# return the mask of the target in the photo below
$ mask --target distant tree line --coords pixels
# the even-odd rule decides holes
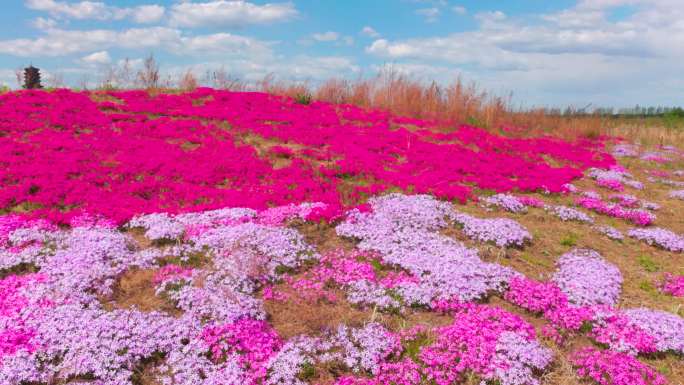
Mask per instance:
[[[680,107],[652,106],[644,106],[636,105],[635,107],[625,108],[603,107],[589,108],[590,106],[583,108],[568,107],[563,109],[559,108],[544,108],[545,112],[550,115],[575,116],[589,115],[611,117],[670,117],[684,118],[684,109]]]

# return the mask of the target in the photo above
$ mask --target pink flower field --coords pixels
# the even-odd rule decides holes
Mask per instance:
[[[618,385],[684,384],[684,199],[684,149],[668,146],[650,148],[607,136],[569,141],[551,136],[525,136],[442,121],[430,121],[392,115],[388,112],[322,102],[300,103],[291,98],[255,92],[233,92],[200,87],[193,92],[151,94],[146,91],[17,91],[0,95],[0,385],[354,385],[473,384],[494,385],[583,384]]]

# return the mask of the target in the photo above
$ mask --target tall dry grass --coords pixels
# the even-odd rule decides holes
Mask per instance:
[[[639,143],[648,147],[668,145],[672,145],[682,148],[684,145],[684,129],[681,127],[668,127],[656,119],[645,119],[641,120],[624,121],[619,123],[604,127],[604,131],[608,135],[623,138],[635,143]]]
[[[387,110],[400,115],[423,119],[432,119],[446,122],[450,124],[467,123],[495,131],[504,130],[510,133],[524,135],[536,135],[544,133],[566,138],[595,137],[605,132],[605,120],[597,116],[565,116],[549,114],[542,109],[520,110],[513,107],[511,95],[503,96],[494,95],[483,90],[474,83],[466,83],[460,77],[447,85],[440,85],[435,82],[425,83],[390,69],[382,71],[372,78],[352,80],[340,79],[331,79],[315,88],[306,83],[295,84],[286,82],[277,82],[271,76],[258,85],[259,89],[266,92],[300,98],[302,94],[310,95],[315,100],[355,105],[367,108]]]

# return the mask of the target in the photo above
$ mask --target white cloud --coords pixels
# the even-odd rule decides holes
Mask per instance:
[[[451,8],[453,12],[459,15],[463,15],[467,14],[467,10],[465,7],[461,6],[454,6]]]
[[[60,1],[50,0],[26,0],[25,5],[30,9],[49,12],[52,16],[63,16],[76,19],[96,19],[103,20],[121,18],[126,16],[122,14],[118,14],[119,9],[114,7],[110,7],[101,2],[84,1],[75,3],[68,3]]]
[[[83,20],[87,19],[102,20],[120,20],[126,18],[132,18],[135,22],[142,23],[151,23],[159,21],[163,16],[165,11],[164,7],[157,5],[144,5],[136,7],[126,8],[122,8],[111,6],[99,1],[83,1],[72,3],[62,1],[50,0],[25,0],[26,7],[34,10],[47,12],[54,17],[62,17]]]
[[[432,7],[428,8],[422,8],[415,11],[416,14],[422,16],[426,22],[430,23],[435,22],[437,21],[440,14],[440,9],[436,7]]]
[[[447,0],[409,0],[410,2],[419,4],[423,4],[432,6],[437,7],[445,7],[449,4]]]
[[[684,8],[675,6],[679,2],[672,0],[649,1],[643,0],[587,0],[574,7],[550,14],[524,18],[512,17],[497,11],[476,14],[480,26],[474,30],[433,37],[395,40],[377,39],[366,47],[366,52],[379,58],[397,63],[405,68],[450,68],[458,72],[467,71],[473,79],[485,85],[506,91],[517,90],[522,99],[532,103],[559,102],[586,102],[624,104],[630,97],[636,103],[681,103],[681,92],[669,86],[682,78],[677,66],[684,58]],[[627,5],[632,14],[619,20],[609,16],[616,8]]]
[[[271,68],[272,72],[284,77],[296,80],[313,80],[318,81],[325,80],[345,74],[351,74],[358,73],[360,69],[353,60],[345,57],[334,56],[314,57],[306,55],[296,57],[280,68],[276,67]]]
[[[253,60],[268,59],[273,57],[273,52],[271,47],[272,43],[261,41],[253,38],[226,33],[215,33],[217,34],[204,35],[189,37],[182,37],[168,46],[167,51],[178,54],[200,55],[204,57],[208,56],[239,57],[252,58]]]
[[[332,31],[328,31],[321,33],[315,33],[310,36],[310,38],[305,38],[298,41],[299,44],[307,46],[312,44],[315,42],[333,43],[337,46],[350,46],[354,45],[354,38],[351,36],[343,36],[336,32]]]
[[[361,29],[361,34],[365,35],[372,38],[379,38],[381,35],[376,30],[369,26],[364,26],[362,30]]]
[[[97,66],[98,65],[103,65],[111,63],[111,57],[107,51],[99,51],[85,56],[80,59],[81,62],[87,65]]]
[[[325,42],[334,41],[338,40],[339,36],[340,35],[336,32],[330,31],[322,33],[314,33],[312,36],[313,39],[317,41]]]
[[[0,68],[0,85],[8,87],[16,87],[17,83],[15,74],[14,70],[8,69],[4,69]]]
[[[269,3],[262,5],[257,5],[243,0],[215,0],[201,3],[189,2],[182,2],[172,6],[170,20],[171,25],[185,27],[217,26],[228,27],[239,27],[256,24],[268,24],[290,20],[299,14],[293,4],[289,2],[283,3]]]
[[[135,69],[140,68],[143,66],[144,60],[143,58],[130,58],[126,59],[121,59],[117,61],[117,65],[118,67],[122,67],[126,65],[126,62],[128,62],[127,64],[130,68]]]
[[[498,10],[496,11],[480,12],[475,14],[475,18],[481,23],[483,28],[492,27],[498,24],[497,23],[502,21],[506,19],[506,14]]]
[[[171,53],[187,55],[219,55],[227,53],[262,56],[271,52],[270,43],[248,37],[224,33],[192,36],[184,35],[180,30],[164,27],[151,27],[149,28],[134,28],[120,31],[110,30],[64,30],[54,29],[46,31],[45,35],[36,39],[17,39],[0,41],[0,53],[23,57],[54,57],[103,50],[111,48],[153,50],[163,50]]]
[[[145,5],[134,8],[132,15],[133,20],[139,23],[153,23],[161,20],[164,16],[166,11],[164,7],[159,5]]]
[[[57,25],[57,21],[53,19],[49,18],[38,17],[31,22],[31,25],[36,28],[41,30],[45,30],[54,29]]]
[[[347,76],[355,76],[361,71],[360,67],[350,58],[339,56],[319,56],[302,55],[287,58],[279,56],[258,59],[250,58],[232,58],[220,61],[205,61],[192,65],[193,73],[200,74],[221,68],[226,69],[230,74],[239,78],[246,83],[253,85],[261,81],[267,76],[274,76],[278,79],[286,79],[290,81],[299,81],[311,83],[318,83],[334,77]],[[188,68],[187,66],[174,66],[165,68],[165,73],[173,74],[172,77],[177,77],[186,72]]]

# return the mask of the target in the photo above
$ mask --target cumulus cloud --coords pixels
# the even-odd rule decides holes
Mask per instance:
[[[381,36],[376,30],[369,26],[364,26],[361,31],[361,34],[373,38],[378,38]]]
[[[642,0],[586,0],[564,10],[531,18],[516,18],[497,11],[478,13],[475,18],[480,24],[474,30],[433,37],[406,39],[377,39],[366,47],[366,52],[376,57],[398,63],[409,69],[413,66],[417,73],[428,70],[424,66],[437,68],[446,67],[469,72],[473,78],[489,87],[504,88],[508,90],[524,90],[523,95],[534,102],[578,98],[588,102],[602,100],[618,104],[627,97],[633,96],[635,102],[682,99],[671,87],[680,76],[676,67],[684,58],[684,10],[673,0],[646,1]],[[610,16],[617,10],[623,12],[619,18]],[[625,5],[630,12],[625,18]]]
[[[9,87],[16,86],[16,80],[15,71],[10,69],[8,69],[0,68],[0,85],[2,86]]]
[[[133,28],[119,31],[113,30],[66,30],[54,29],[46,31],[45,35],[35,39],[17,39],[0,41],[0,53],[23,57],[52,57],[103,50],[111,48],[134,49],[157,49],[177,54],[191,54],[214,55],[230,53],[260,56],[271,53],[271,43],[252,38],[226,33],[220,33],[190,36],[177,29],[165,27],[151,27],[149,28]]]
[[[352,58],[340,56],[322,56],[298,55],[293,57],[274,56],[269,58],[249,58],[245,57],[231,58],[222,57],[220,61],[213,60],[197,63],[192,66],[193,73],[202,74],[222,68],[240,80],[252,85],[260,82],[267,76],[274,76],[279,79],[312,83],[320,82],[334,77],[345,76],[356,76],[361,70]],[[187,71],[187,66],[172,66],[165,68],[165,73],[170,73],[174,77],[178,77]]]
[[[463,15],[467,14],[467,10],[465,7],[461,6],[454,6],[451,8],[453,12],[459,15]]]
[[[344,36],[341,40],[341,42],[345,45],[350,46],[354,45],[354,38],[350,36]]]
[[[440,13],[441,13],[439,8],[435,7],[432,7],[428,8],[424,8],[418,9],[414,12],[418,15],[422,16],[426,22],[430,23],[435,22],[438,20]]]
[[[338,33],[331,31],[327,31],[329,32],[319,33],[314,33],[312,36],[313,39],[317,41],[325,42],[332,41],[336,41],[340,37]]]
[[[145,5],[127,8],[121,8],[107,5],[103,2],[95,1],[83,1],[72,3],[54,0],[25,0],[25,6],[30,9],[47,12],[54,17],[60,17],[83,20],[87,19],[102,20],[120,20],[126,18],[130,18],[134,21],[140,23],[151,23],[159,21],[163,16],[165,12],[165,8],[158,5]]]
[[[270,3],[259,5],[240,0],[215,0],[206,2],[182,2],[172,6],[170,12],[170,22],[172,26],[187,27],[218,26],[225,27],[242,27],[247,25],[266,24],[291,20],[299,14],[293,4],[289,2],[283,3]]]
[[[95,66],[100,65],[105,65],[111,63],[111,57],[107,51],[99,51],[85,56],[80,59],[81,62],[87,65],[91,65]]]
[[[160,20],[164,17],[166,10],[163,6],[157,5],[144,5],[133,8],[132,15],[133,20],[139,23],[152,23],[156,22]]]
[[[38,17],[31,22],[31,25],[35,28],[42,30],[47,30],[55,28],[57,25],[57,21],[53,19],[49,18]]]
[[[320,57],[305,55],[295,57],[284,66],[270,67],[271,72],[276,73],[284,77],[297,80],[313,80],[317,81],[324,80],[346,74],[355,74],[360,72],[360,67],[356,65],[352,59],[346,57],[336,56],[322,56]]]
[[[337,46],[352,46],[354,43],[354,38],[351,36],[342,35],[337,32],[331,31],[319,33],[314,33],[309,37],[299,40],[298,43],[302,45],[310,45],[316,42],[329,43],[333,43]]]

